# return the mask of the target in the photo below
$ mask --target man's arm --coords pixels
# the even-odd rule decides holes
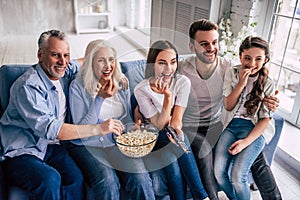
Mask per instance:
[[[83,56],[82,58],[78,58],[76,59],[80,66],[80,68],[83,64],[84,60]]]
[[[121,134],[124,127],[121,121],[113,119],[109,119],[104,122],[100,124],[92,125],[80,125],[70,124],[64,123],[61,128],[57,136],[57,139],[62,140],[70,140],[75,139],[84,138],[92,136],[103,135],[107,134],[112,133],[119,135]]]

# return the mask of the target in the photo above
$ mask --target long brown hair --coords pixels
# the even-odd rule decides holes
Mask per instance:
[[[246,116],[250,116],[256,113],[258,106],[261,101],[263,101],[263,96],[262,96],[264,88],[265,83],[267,82],[268,76],[268,68],[265,66],[267,62],[269,62],[270,57],[269,52],[269,45],[267,41],[260,37],[247,36],[244,40],[240,46],[239,50],[239,54],[241,57],[242,52],[247,49],[254,47],[263,49],[265,51],[266,61],[263,65],[263,66],[258,72],[258,76],[257,80],[253,83],[253,88],[251,92],[247,95],[246,100],[244,107],[246,107]]]

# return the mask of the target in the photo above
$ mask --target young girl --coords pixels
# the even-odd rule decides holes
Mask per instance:
[[[205,199],[207,196],[202,184],[194,157],[192,153],[186,153],[178,147],[170,142],[166,134],[165,127],[169,125],[180,135],[180,139],[189,145],[187,140],[181,130],[182,124],[182,117],[187,103],[190,90],[190,82],[188,78],[182,75],[177,74],[178,53],[175,47],[168,41],[159,40],[152,44],[148,53],[147,62],[145,73],[145,80],[141,81],[136,87],[134,91],[140,110],[144,117],[149,120],[152,124],[160,130],[158,140],[154,149],[154,151],[158,150],[159,158],[158,163],[165,163],[164,170],[167,179],[167,183],[171,199],[186,199],[184,188],[184,182],[182,179],[180,170],[182,170],[185,180],[192,192],[193,199]],[[153,159],[149,159],[151,163],[152,167],[154,164]]]
[[[256,158],[262,150],[266,142],[270,141],[274,134],[274,128],[272,131],[271,113],[263,103],[263,97],[272,95],[274,91],[274,85],[272,81],[268,76],[268,71],[265,65],[269,60],[269,46],[266,41],[259,37],[248,36],[242,43],[239,49],[239,53],[241,65],[234,68],[230,68],[226,71],[224,80],[223,103],[226,110],[230,112],[229,123],[221,135],[215,150],[214,169],[216,178],[221,190],[224,191],[229,199],[250,200],[250,191],[247,181],[247,177],[251,166]],[[229,177],[228,173],[229,165],[233,159],[233,166]]]

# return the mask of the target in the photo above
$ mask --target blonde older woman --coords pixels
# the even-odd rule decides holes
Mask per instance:
[[[131,159],[124,156],[114,144],[113,133],[116,132],[122,131],[124,123],[132,122],[129,89],[123,89],[119,88],[120,81],[122,74],[120,66],[116,58],[116,50],[102,41],[92,41],[89,46],[82,66],[75,80],[71,83],[70,87],[69,100],[73,123],[78,124],[93,124],[106,123],[107,127],[112,133],[104,136],[94,136],[78,140],[72,140],[69,149],[70,154],[81,169],[86,180],[93,190],[96,199],[119,199],[120,182],[125,183],[125,188],[130,194],[130,199],[155,199],[150,177],[146,170],[142,159]]]

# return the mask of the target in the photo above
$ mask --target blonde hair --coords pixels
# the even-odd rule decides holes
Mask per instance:
[[[97,84],[99,83],[99,79],[97,77],[94,73],[93,66],[93,60],[99,50],[100,49],[106,47],[110,48],[113,51],[115,59],[115,68],[114,72],[112,76],[112,80],[115,87],[119,88],[119,83],[122,73],[120,65],[116,58],[117,57],[116,52],[116,50],[103,40],[94,40],[89,43],[86,49],[84,61],[82,67],[80,68],[79,75],[83,80],[83,85],[85,90],[94,98],[96,97],[97,93]]]

